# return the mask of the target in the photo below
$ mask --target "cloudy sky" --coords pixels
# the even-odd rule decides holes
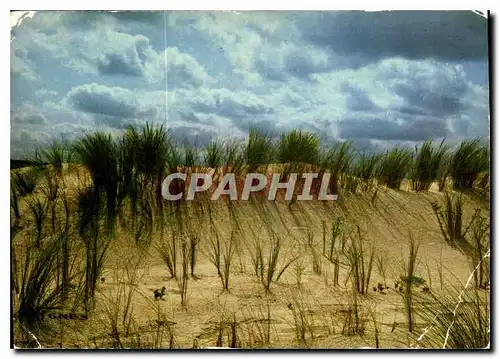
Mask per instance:
[[[382,147],[397,144],[413,146],[428,138],[456,141],[464,138],[488,136],[488,55],[487,20],[471,12],[171,12],[37,12],[11,29],[11,158],[21,158],[27,151],[56,139],[70,140],[83,133],[97,129],[119,133],[130,124],[143,124],[147,121],[166,125],[177,137],[202,143],[213,137],[244,137],[252,126],[274,133],[296,128],[316,132],[326,141],[351,139],[359,146]]]

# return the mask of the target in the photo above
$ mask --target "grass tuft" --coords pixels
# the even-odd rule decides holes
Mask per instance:
[[[373,267],[373,262],[375,253],[373,243],[371,246],[369,252],[366,252],[363,245],[363,239],[359,225],[357,231],[357,236],[351,239],[350,245],[345,250],[345,255],[348,261],[350,269],[348,280],[351,276],[355,290],[361,294],[368,294],[370,280]]]
[[[490,345],[490,324],[489,293],[481,290],[461,288],[452,286],[438,296],[432,294],[431,301],[428,295],[420,295],[415,297],[415,301],[419,308],[415,314],[426,326],[422,333],[417,339],[419,344],[425,348],[460,349],[484,349]]]
[[[453,188],[459,190],[472,189],[475,181],[480,173],[489,170],[490,156],[489,149],[487,146],[481,145],[480,139],[476,139],[472,140],[463,140],[459,147],[454,153],[451,158],[449,172],[453,181]]]
[[[21,170],[13,171],[11,179],[13,189],[22,197],[26,196],[34,192],[40,177],[40,171],[36,168],[33,167],[26,170]]]
[[[305,164],[313,164],[317,163],[319,150],[319,140],[316,134],[299,130],[293,130],[287,133],[283,133],[280,138],[277,148],[277,158],[280,163],[289,164],[292,166],[291,171],[298,170],[298,169]]]
[[[416,277],[415,272],[419,247],[419,243],[415,241],[410,233],[409,254],[406,270],[406,276],[403,278],[404,282],[404,288],[401,292],[404,300],[408,326],[408,331],[411,332],[414,330],[415,324],[414,315],[413,292],[413,288]]]
[[[474,221],[474,217],[467,226],[464,223],[464,200],[462,194],[452,194],[446,191],[444,199],[444,207],[436,202],[430,203],[438,221],[442,235],[446,242],[454,246],[467,249],[467,242],[465,237]]]
[[[259,132],[257,129],[254,128],[250,130],[249,136],[248,143],[244,151],[244,157],[246,162],[248,166],[248,172],[251,173],[255,172],[260,166],[265,165],[272,163],[275,156],[275,150],[274,146],[273,141],[270,135]]]
[[[378,167],[378,177],[381,183],[392,189],[400,189],[402,181],[407,175],[412,165],[412,154],[409,149],[395,147],[391,150],[387,151],[385,155],[382,157]]]
[[[357,157],[353,167],[353,174],[364,182],[365,186],[367,186],[370,184],[370,180],[373,179],[377,165],[381,158],[381,154],[373,153],[362,152]]]
[[[428,190],[433,182],[438,179],[439,170],[441,167],[444,159],[449,148],[449,146],[445,145],[443,139],[438,148],[434,148],[432,141],[428,140],[423,143],[421,147],[414,149],[416,153],[411,176],[412,178],[412,184],[413,190],[418,191]]]

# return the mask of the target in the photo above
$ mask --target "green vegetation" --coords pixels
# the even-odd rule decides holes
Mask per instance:
[[[248,166],[248,172],[251,173],[255,172],[261,165],[268,165],[272,163],[275,157],[275,150],[272,138],[268,135],[261,133],[256,129],[251,129],[249,135],[248,143],[245,149],[244,154],[244,158]]]
[[[368,291],[373,267],[374,253],[373,243],[368,253],[364,248],[363,239],[359,226],[357,230],[357,236],[352,237],[349,245],[346,249],[345,254],[349,264],[350,269],[349,274],[352,278],[352,282],[355,290],[361,294],[366,294]]]
[[[449,173],[453,181],[453,188],[461,190],[473,188],[474,183],[478,177],[480,173],[489,171],[490,158],[489,147],[485,145],[481,145],[479,138],[474,140],[464,140],[452,156],[449,166]]]
[[[413,292],[413,286],[423,283],[421,278],[415,276],[416,267],[417,261],[417,257],[420,243],[416,242],[410,233],[410,238],[408,260],[406,264],[406,276],[402,277],[404,287],[402,291],[407,316],[408,330],[411,333],[414,329],[415,324],[414,317]]]
[[[438,174],[444,163],[444,159],[449,147],[444,144],[444,140],[441,142],[438,148],[434,148],[431,140],[426,140],[420,148],[416,148],[416,155],[414,161],[412,173],[413,189],[419,191],[428,190],[431,184],[438,179]]]
[[[361,152],[357,157],[353,166],[352,172],[354,176],[360,179],[364,182],[366,188],[370,185],[370,181],[374,178],[375,174],[376,174],[377,166],[381,158],[381,154],[373,153]]]
[[[60,175],[62,172],[64,163],[72,163],[72,153],[71,148],[66,148],[68,147],[58,141],[54,141],[48,148],[41,151],[41,156],[39,166],[43,163],[47,163],[51,165],[56,173]]]
[[[432,208],[437,218],[442,235],[446,242],[459,247],[463,245],[466,240],[465,237],[474,221],[473,218],[468,225],[464,225],[464,200],[462,194],[451,194],[446,191],[444,199],[444,207],[436,202],[431,203]]]
[[[13,189],[19,196],[23,197],[33,193],[40,177],[40,172],[35,168],[30,168],[26,170],[18,170],[12,173],[11,178],[11,185]]]
[[[386,152],[385,156],[383,156],[379,164],[378,173],[380,182],[392,189],[400,189],[402,181],[407,175],[412,165],[412,154],[409,149],[395,147],[395,148]]]
[[[223,165],[224,155],[224,144],[220,141],[214,139],[205,147],[204,152],[204,160],[206,165],[211,168],[218,168]]]
[[[418,338],[419,343],[424,347],[429,348],[456,349],[484,349],[490,345],[490,314],[488,292],[482,292],[476,289],[461,288],[456,286],[450,286],[446,292],[438,296],[434,295],[430,301],[428,295],[420,295],[414,299],[419,308],[414,315],[427,325],[424,331]]]
[[[335,194],[339,193],[338,182],[342,174],[346,173],[350,168],[353,157],[353,147],[351,142],[345,141],[346,142],[337,143],[331,148],[323,151],[320,157],[320,178],[321,180],[326,169],[327,170],[331,171],[330,186],[331,193]]]
[[[277,158],[280,164],[281,163],[291,164],[291,169],[299,169],[299,165],[310,164],[315,164],[318,158],[319,144],[319,139],[315,134],[298,130],[293,130],[290,132],[282,134],[277,146]]]

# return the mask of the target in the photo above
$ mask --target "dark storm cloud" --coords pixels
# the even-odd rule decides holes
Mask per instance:
[[[167,59],[167,67],[168,71],[167,78],[168,86],[179,87],[188,87],[190,86],[195,87],[199,87],[203,84],[203,80],[194,73],[194,68],[191,68],[185,64],[173,64],[168,62],[169,60]]]
[[[262,119],[236,120],[232,119],[233,124],[239,129],[244,132],[249,133],[251,129],[257,129],[260,133],[268,135],[272,137],[276,137],[282,132],[290,129],[286,129],[281,125],[276,122],[278,121],[266,120]]]
[[[56,29],[46,26],[44,27],[40,26],[46,23],[57,22],[58,25],[77,31],[85,31],[89,29],[94,28],[109,21],[109,16],[110,12],[106,11],[37,11],[32,19],[28,19],[34,26],[41,31],[48,33],[56,31]]]
[[[339,55],[364,55],[367,63],[382,58],[399,56],[409,59],[417,59],[434,58],[446,61],[455,61],[477,59],[486,59],[488,42],[486,19],[469,11],[386,11],[380,12],[343,11],[339,12],[326,12],[318,13],[315,20],[305,19],[302,36],[306,41],[310,41],[321,47],[326,46]]]
[[[274,112],[272,108],[266,106],[262,106],[249,104],[244,104],[229,100],[220,104],[216,110],[216,113],[229,118],[243,118],[249,116],[270,114]]]
[[[284,62],[285,70],[290,74],[297,77],[302,78],[307,78],[308,75],[312,73],[318,73],[325,72],[331,69],[331,65],[327,59],[315,60],[312,55],[307,53],[307,51],[295,51],[290,53],[284,58]]]
[[[407,111],[424,114],[447,115],[458,113],[462,108],[461,100],[467,89],[467,84],[458,80],[448,87],[439,85],[432,87],[427,84],[421,82],[414,78],[393,86],[394,93],[404,98],[408,106],[402,108]]]
[[[152,53],[150,44],[148,38],[140,35],[134,37],[130,37],[119,47],[105,54],[98,59],[97,64],[98,70],[101,75],[114,75],[137,76],[143,76],[145,73],[144,69],[147,61],[152,60]]]
[[[375,111],[380,110],[373,102],[370,98],[367,92],[359,88],[348,83],[345,83],[342,87],[343,92],[347,95],[346,103],[347,109],[351,111]]]
[[[444,64],[432,60],[418,61],[407,61],[395,59],[382,61],[379,66],[376,80],[385,85],[387,89],[404,100],[404,104],[395,110],[408,114],[431,114],[435,116],[447,116],[459,113],[463,108],[462,100],[469,89],[469,85],[463,67]]]
[[[205,121],[203,121],[197,116],[196,116],[194,112],[189,110],[185,110],[169,109],[169,115],[171,115],[173,111],[175,114],[179,116],[179,118],[189,124],[201,124]]]
[[[207,131],[196,127],[182,126],[168,128],[170,132],[171,132],[172,136],[178,140],[180,144],[188,144],[197,146],[202,147],[209,143],[212,139],[216,137],[216,133],[212,131]]]
[[[190,102],[194,111],[203,113],[214,114],[236,120],[238,121],[249,116],[267,115],[275,113],[272,107],[262,102],[254,102],[253,99],[258,100],[258,97],[245,98],[249,94],[234,93],[234,94],[226,90],[224,91],[215,91],[204,98],[197,98]]]
[[[337,61],[330,59],[328,52],[313,46],[304,47],[296,46],[284,46],[277,45],[270,46],[255,53],[253,61],[253,68],[261,77],[276,81],[285,81],[291,76],[295,77],[301,80],[309,80],[309,74],[328,72],[337,65]]]
[[[268,61],[264,60],[260,58],[255,58],[255,68],[262,78],[265,78],[269,80],[276,81],[284,81],[287,77],[285,72],[280,67],[276,68],[269,65]]]
[[[97,64],[99,73],[103,75],[119,75],[142,76],[142,69],[140,64],[132,62],[124,54],[116,53],[112,53],[104,56],[104,59],[100,59]]]
[[[163,11],[120,11],[109,13],[109,16],[113,17],[119,21],[123,22],[127,24],[134,23],[134,22],[143,23],[150,25],[159,25],[163,26],[164,22],[164,16]],[[169,12],[166,12],[166,16],[168,17]]]
[[[405,119],[400,122],[386,119],[376,118],[359,119],[353,118],[348,118],[340,122],[339,126],[341,138],[358,139],[393,140],[422,141],[429,139],[446,137],[449,133],[445,122],[435,119],[424,118],[408,120]]]
[[[115,87],[108,87],[94,83],[92,84],[79,86],[72,89],[68,94],[66,98],[67,103],[72,107],[77,110],[89,113],[101,115],[127,118],[146,117],[155,115],[155,109],[151,107],[147,108],[143,108],[140,102],[131,90]]]
[[[400,114],[407,116],[421,116],[432,115],[432,113],[424,108],[418,106],[408,105],[403,105],[397,108],[397,109]]]
[[[164,21],[164,16],[163,11],[117,11],[115,12],[102,10],[104,11],[49,11],[39,12],[34,16],[54,16],[61,15],[61,23],[65,25],[78,29],[83,29],[95,26],[101,23],[109,22],[111,20],[115,20],[128,26],[135,24],[158,25],[163,25]]]
[[[45,125],[47,121],[46,120],[44,116],[40,114],[27,114],[25,115],[16,115],[12,117],[12,123],[20,124],[39,125]]]
[[[197,60],[189,54],[181,52],[177,47],[168,47],[165,53],[164,52],[165,57],[160,58],[156,72],[151,73],[151,76],[156,77],[161,77],[163,74],[165,61],[166,61],[167,79],[167,87],[183,87],[187,88],[191,87],[198,88],[208,82],[213,81],[206,72],[203,66],[199,64]]]
[[[106,126],[117,129],[125,129],[131,125],[137,125],[137,122],[135,120],[117,116],[107,115],[95,114],[94,118],[94,122],[96,126]]]
[[[361,138],[358,138],[350,140],[353,144],[354,148],[355,148],[362,153],[376,153],[380,151],[380,147],[374,145],[370,139]]]

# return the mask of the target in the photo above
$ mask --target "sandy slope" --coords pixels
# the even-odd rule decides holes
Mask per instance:
[[[444,242],[430,202],[442,200],[443,195],[433,187],[429,192],[396,191],[380,187],[375,197],[374,192],[344,193],[336,202],[302,201],[289,206],[289,202],[260,200],[233,202],[230,210],[227,201],[211,202],[212,226],[207,214],[201,216],[192,211],[183,224],[201,238],[194,278],[188,279],[187,306],[182,307],[177,280],[169,279],[168,271],[159,254],[157,246],[161,241],[170,241],[172,230],[167,226],[163,238],[156,232],[148,249],[139,249],[130,230],[119,227],[115,240],[111,244],[96,299],[96,309],[87,321],[74,322],[51,319],[59,330],[44,345],[70,347],[110,347],[109,315],[116,310],[122,315],[125,305],[125,293],[132,293],[129,310],[132,321],[130,336],[121,338],[126,346],[139,339],[142,347],[152,347],[158,332],[154,328],[158,320],[170,325],[161,325],[162,347],[169,347],[168,327],[174,334],[174,347],[215,346],[219,332],[213,329],[223,320],[229,322],[236,317],[239,347],[263,347],[261,331],[270,330],[270,346],[282,348],[304,346],[317,348],[362,347],[375,345],[373,318],[377,321],[381,347],[405,347],[415,343],[406,333],[402,299],[394,287],[394,281],[403,275],[410,235],[420,243],[416,274],[423,278],[436,294],[441,290],[439,263],[443,266],[444,286],[464,284],[470,273],[470,259]],[[333,265],[321,256],[324,225],[328,238],[334,218],[345,219],[343,234],[346,238],[357,235],[358,225],[367,249],[372,244],[386,267],[386,284],[390,287],[384,295],[370,290],[368,294],[358,297],[362,317],[368,320],[364,335],[347,336],[342,334],[352,296],[350,282],[345,283],[348,271],[341,267],[338,286],[333,286]],[[279,265],[294,257],[299,257],[284,273],[279,282],[271,284],[271,293],[266,294],[254,273],[250,253],[256,240],[264,244],[266,256],[270,237],[269,232],[284,240]],[[215,228],[225,244],[233,232],[237,243],[230,276],[229,292],[222,292],[221,282],[210,259],[210,241],[214,232],[209,228]],[[309,329],[304,344],[296,340],[293,311],[303,310]],[[483,215],[489,218],[489,204],[467,195],[465,223],[470,219],[476,208],[480,208]],[[308,243],[308,233],[320,261],[321,274],[313,273],[313,253]],[[85,176],[72,175],[64,179],[69,188],[88,180]],[[374,263],[370,287],[385,281]],[[168,289],[164,300],[154,301],[153,291],[164,286]],[[229,345],[226,329],[222,345]],[[265,324],[269,314],[272,320],[269,327]],[[21,211],[26,210],[26,204],[21,202]],[[75,243],[81,242],[75,233]]]
[[[151,247],[142,253],[138,250],[130,233],[120,229],[117,240],[111,245],[104,275],[104,282],[100,283],[96,311],[87,322],[65,323],[63,346],[105,346],[108,317],[104,308],[115,302],[120,289],[128,289],[126,270],[132,273],[133,264],[138,263],[137,278],[131,305],[136,332],[140,332],[143,345],[154,340],[154,331],[149,324],[156,322],[159,314],[164,320],[175,322],[171,327],[175,336],[175,346],[190,348],[195,343],[199,346],[214,346],[217,340],[217,332],[209,329],[224,317],[230,320],[234,312],[238,321],[248,321],[238,326],[239,343],[242,347],[260,346],[257,333],[260,326],[249,319],[266,319],[269,307],[271,315],[271,347],[299,346],[295,337],[293,316],[290,307],[302,301],[314,338],[308,332],[306,345],[312,347],[352,347],[375,346],[375,341],[371,318],[364,336],[346,336],[341,333],[346,314],[345,310],[351,298],[349,284],[343,285],[348,271],[340,269],[340,286],[333,286],[333,265],[323,258],[321,262],[321,275],[313,273],[311,250],[306,246],[307,231],[311,231],[315,248],[321,253],[324,220],[329,232],[333,218],[345,217],[348,228],[343,232],[355,234],[358,225],[367,244],[374,244],[377,256],[383,256],[387,272],[387,283],[390,288],[385,295],[371,291],[360,298],[363,313],[373,312],[378,323],[381,347],[402,347],[411,343],[404,332],[405,318],[402,312],[402,300],[392,284],[404,271],[410,234],[421,243],[417,274],[432,283],[432,290],[438,292],[440,288],[438,263],[443,262],[445,280],[463,284],[471,271],[467,257],[443,242],[430,202],[442,198],[442,193],[417,193],[380,189],[375,201],[371,204],[372,194],[345,194],[335,203],[297,202],[290,207],[284,202],[234,202],[235,217],[241,229],[237,234],[238,248],[232,267],[230,281],[230,292],[221,293],[222,286],[214,266],[209,260],[209,224],[207,216],[201,218],[192,216],[189,225],[201,235],[200,251],[195,271],[197,279],[188,281],[187,308],[181,307],[177,281],[168,278],[168,273],[155,247],[160,238],[155,234]],[[282,251],[284,258],[301,257],[296,263],[290,266],[278,283],[273,283],[270,294],[266,295],[253,270],[249,253],[255,235],[264,243],[270,239],[264,221],[269,223],[276,234],[284,239],[286,243]],[[231,222],[227,202],[212,202],[214,224],[223,239],[227,240],[237,225]],[[471,216],[475,207],[481,207],[484,214],[488,215],[488,208],[477,201],[467,198],[467,219]],[[164,286],[168,289],[164,300],[153,301],[153,290]],[[370,287],[383,280],[375,265]],[[303,266],[301,285],[297,284],[297,262]],[[165,333],[164,346],[168,346],[168,337]],[[225,333],[223,345],[229,345]],[[427,266],[432,274],[429,279]],[[55,338],[53,345],[61,341]]]

